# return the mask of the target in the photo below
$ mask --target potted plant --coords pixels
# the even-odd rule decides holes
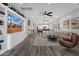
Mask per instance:
[[[4,4],[6,6],[8,6],[8,3],[1,3]]]

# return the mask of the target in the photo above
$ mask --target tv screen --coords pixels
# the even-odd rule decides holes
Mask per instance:
[[[18,32],[22,31],[22,22],[23,22],[19,17],[9,14],[8,15],[8,26],[7,30],[8,28],[8,33]]]

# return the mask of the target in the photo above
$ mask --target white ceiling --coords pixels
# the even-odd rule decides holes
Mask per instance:
[[[67,3],[53,3],[49,4],[47,3],[27,3],[21,4],[17,3],[15,4],[11,4],[16,7],[18,11],[19,10],[21,12],[27,17],[35,21],[38,20],[38,22],[42,23],[43,22],[39,20],[43,19],[44,21],[44,18],[42,17],[40,12],[47,11],[52,11],[53,13],[53,17],[48,17],[45,19],[49,19],[49,22],[53,21],[62,17],[69,14],[70,13],[79,8],[79,4]],[[22,10],[22,8],[23,8],[23,9]],[[26,10],[23,10],[24,9]]]

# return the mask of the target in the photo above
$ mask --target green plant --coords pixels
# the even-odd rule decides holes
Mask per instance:
[[[19,12],[17,13],[23,17],[26,17],[24,15]]]
[[[8,7],[11,9],[16,12],[17,11],[15,7],[14,9],[13,5],[12,7]]]
[[[1,3],[3,4],[7,6],[8,6],[8,3]]]
[[[23,17],[26,17],[18,11],[16,9],[16,7],[15,9],[12,5],[12,7],[8,7]]]

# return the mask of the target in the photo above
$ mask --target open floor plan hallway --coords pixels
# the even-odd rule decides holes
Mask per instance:
[[[24,41],[23,41],[15,47],[12,49],[2,54],[1,56],[72,56],[79,55],[79,46],[76,47],[72,49],[68,49],[61,47],[60,46],[60,45],[46,45],[48,46],[44,45],[34,45],[34,43],[37,37],[39,37],[38,41],[41,37],[41,39],[47,39],[43,37],[42,37],[37,33],[32,33],[34,34],[30,35],[26,38],[25,39]],[[56,44],[55,42],[51,42],[54,43]],[[58,41],[57,43],[58,44]]]

